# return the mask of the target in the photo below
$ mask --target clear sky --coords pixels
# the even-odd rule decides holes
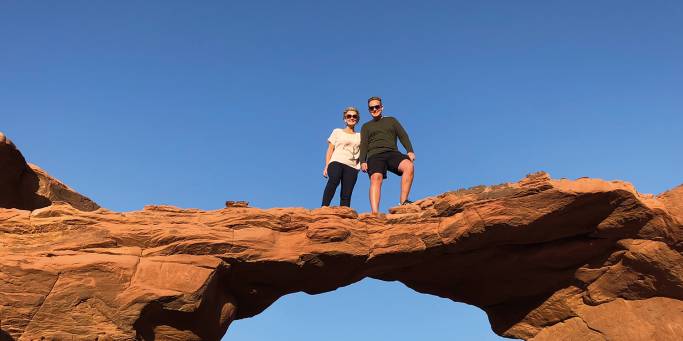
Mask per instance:
[[[341,110],[350,104],[365,109],[368,96],[383,96],[386,113],[399,119],[410,135],[417,158],[413,200],[463,187],[514,181],[541,169],[557,178],[586,176],[631,181],[641,192],[659,193],[682,183],[683,149],[683,4],[679,1],[209,1],[4,1],[0,2],[0,129],[16,143],[28,159],[105,207],[120,211],[137,210],[150,203],[209,209],[221,208],[226,200],[247,200],[255,207],[318,207],[325,181],[322,177],[326,139],[333,128],[342,126]],[[416,293],[400,284],[369,280],[319,296],[297,294],[283,298],[257,318],[232,324],[226,340],[497,340],[480,309]],[[351,204],[360,212],[369,211],[367,176],[360,175]],[[398,177],[390,176],[384,187],[382,211],[398,203]],[[361,110],[362,122],[370,118],[367,110]]]

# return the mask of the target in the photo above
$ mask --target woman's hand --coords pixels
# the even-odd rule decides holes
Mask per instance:
[[[367,173],[368,168],[367,163],[363,162],[365,163],[361,163],[361,170],[366,173]]]
[[[328,177],[327,170],[329,163],[330,165],[330,160],[335,148],[333,144],[332,143],[328,141],[328,146],[325,159],[325,166],[323,170],[323,177],[326,178]]]

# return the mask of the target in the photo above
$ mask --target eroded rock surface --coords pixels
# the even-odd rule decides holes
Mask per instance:
[[[32,210],[48,206],[53,202],[60,201],[66,202],[80,210],[91,211],[100,208],[94,201],[78,193],[58,180],[52,177],[36,165],[27,164],[23,156],[13,143],[0,131],[0,207],[9,208],[16,208],[26,210]]]
[[[115,340],[219,340],[233,320],[257,315],[284,294],[301,291],[313,294],[333,290],[368,277],[400,281],[417,291],[475,305],[486,311],[496,334],[530,340],[683,340],[683,259],[682,252],[683,185],[659,196],[641,195],[628,183],[593,179],[555,180],[540,172],[515,183],[450,192],[396,208],[384,217],[363,216],[348,208],[281,208],[265,209],[232,207],[211,211],[151,205],[139,212],[114,212],[101,208],[90,210],[54,200],[45,207],[30,210],[11,208],[16,192],[3,191],[3,207],[0,211],[0,339]],[[0,168],[3,185],[16,186],[16,168]],[[0,144],[0,153],[7,164],[7,149],[17,150],[10,144]]]

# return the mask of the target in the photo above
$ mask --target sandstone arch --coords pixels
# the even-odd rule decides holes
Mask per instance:
[[[627,183],[592,179],[554,180],[544,173],[538,173],[514,183],[449,192],[392,210],[386,217],[375,218],[344,208],[301,209],[295,208],[229,208],[211,211],[151,205],[141,211],[120,213],[103,209],[79,210],[68,196],[62,201],[51,199],[47,206],[30,210],[0,208],[0,338],[23,340],[39,338],[121,340],[212,340],[220,338],[233,320],[257,315],[284,294],[299,291],[319,294],[367,277],[401,281],[415,290],[475,305],[486,311],[495,332],[503,336],[539,340],[576,339],[598,340],[683,339],[683,235],[683,185],[659,196],[641,195]],[[16,155],[14,145],[0,142],[0,155]]]

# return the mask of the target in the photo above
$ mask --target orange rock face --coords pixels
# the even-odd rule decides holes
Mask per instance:
[[[4,134],[0,132],[0,207],[9,208],[17,208],[27,210],[32,210],[48,206],[53,202],[61,201],[66,202],[79,210],[92,211],[100,207],[88,198],[76,192],[58,180],[53,178],[37,166],[26,163],[24,158],[14,145]]]
[[[630,184],[592,179],[552,180],[544,173],[533,174],[519,182],[450,192],[393,209],[385,218],[360,215],[348,208],[322,208],[318,209],[230,207],[213,211],[150,205],[141,211],[119,213],[100,208],[78,206],[84,200],[50,200],[31,207],[27,188],[38,194],[38,187],[22,187],[23,158],[3,136],[0,144],[2,205],[0,212],[0,340],[64,339],[69,340],[219,340],[233,320],[255,316],[284,294],[301,291],[313,294],[330,291],[368,277],[400,281],[415,290],[475,305],[487,311],[493,330],[500,335],[530,340],[683,340],[683,186],[658,196],[640,195]]]

